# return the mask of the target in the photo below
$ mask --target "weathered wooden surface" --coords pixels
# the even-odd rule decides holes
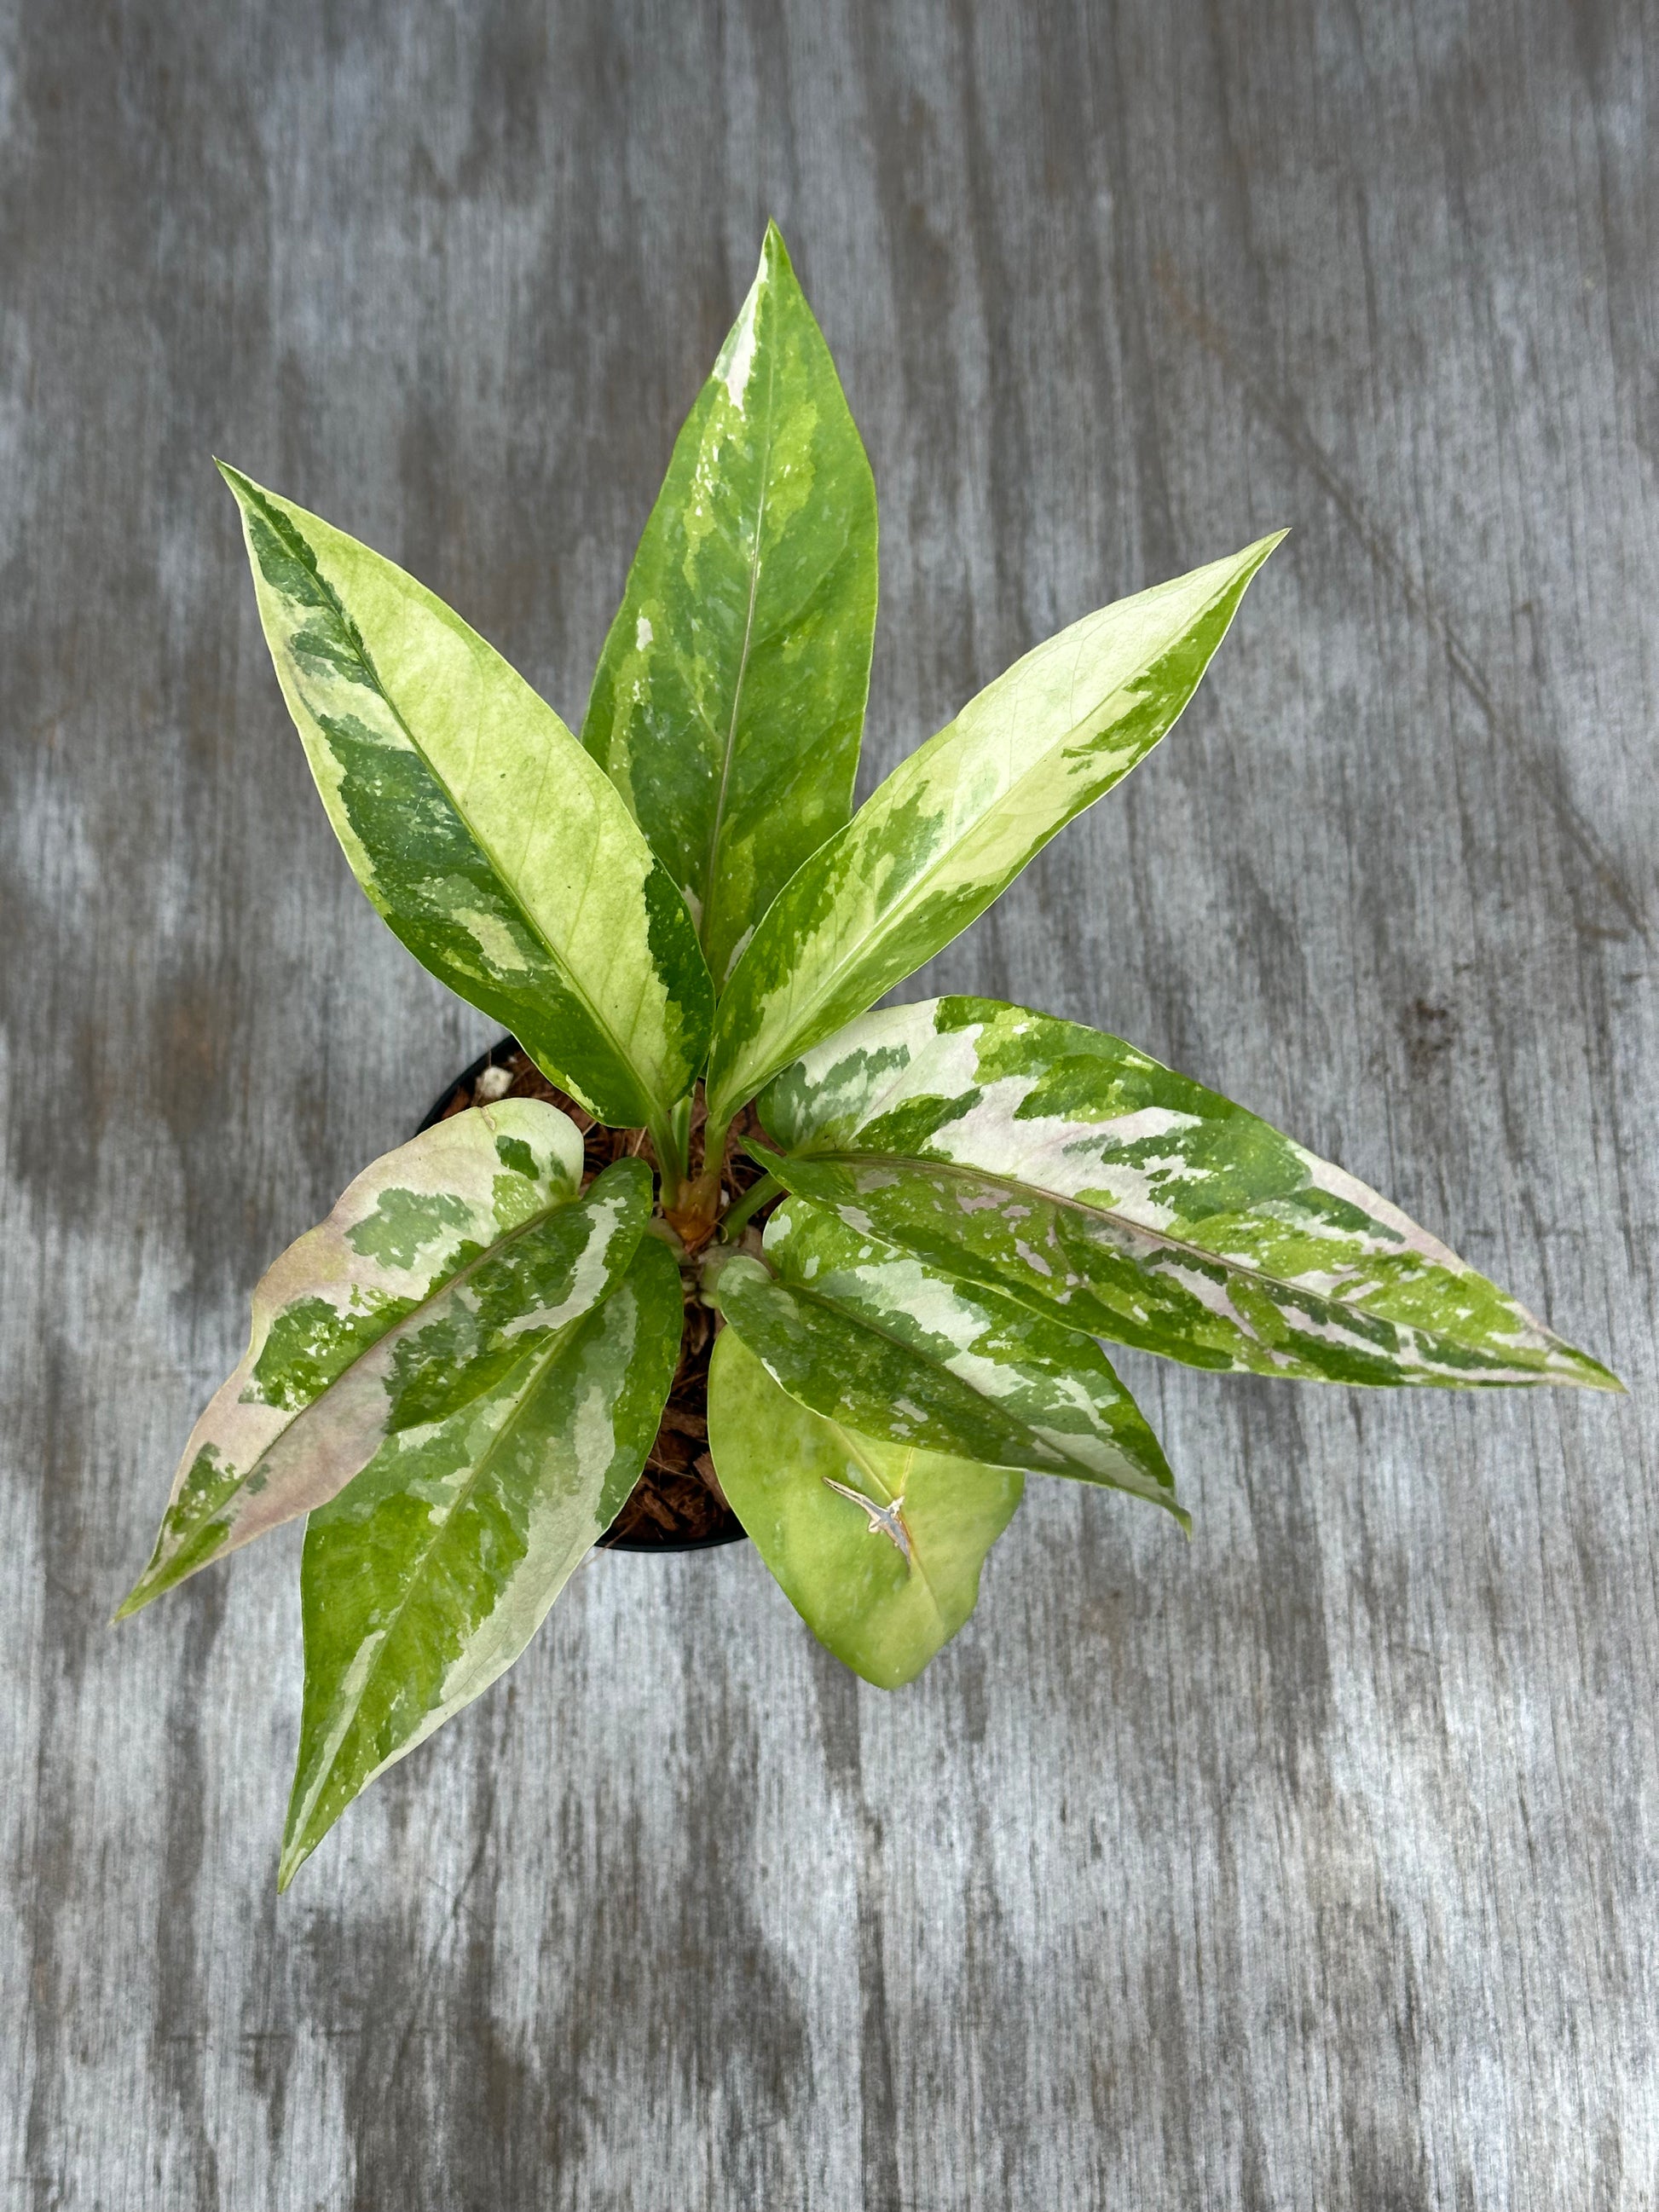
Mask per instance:
[[[1061,4],[234,4],[0,0],[0,734],[3,739],[3,1546],[5,2202],[79,2208],[1607,2208],[1659,2202],[1659,1790],[1654,1505],[1656,497],[1659,449],[1659,19],[1638,0]],[[1040,1483],[992,1562],[978,1620],[914,1691],[887,1698],[823,1659],[750,1552],[586,1570],[516,1674],[371,1791],[279,1906],[271,1880],[299,1700],[294,1532],[111,1632],[194,1410],[236,1358],[255,1273],[420,1112],[483,1035],[373,920],[331,844],[261,647],[217,450],[370,539],[446,593],[574,717],[672,439],[748,277],[768,211],[781,221],[839,357],[884,496],[884,592],[866,781],[1038,635],[1107,598],[1294,523],[1182,731],[921,981],[1018,996],[1121,1030],[1374,1180],[1626,1375],[1630,1399],[1377,1400],[1134,1366],[1197,1516],[1193,1544],[1134,1504]]]

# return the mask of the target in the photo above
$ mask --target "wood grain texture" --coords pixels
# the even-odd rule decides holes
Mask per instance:
[[[1655,1580],[1656,472],[1659,469],[1659,18],[1638,0],[1260,0],[1260,4],[913,0],[481,0],[469,8],[372,0],[0,0],[0,921],[5,1796],[0,2186],[19,2207],[173,2212],[1046,2208],[1642,2208],[1659,2203],[1659,1591]],[[1293,523],[1181,732],[919,981],[1015,996],[1112,1029],[1275,1120],[1389,1194],[1626,1376],[1630,1398],[1406,1402],[1130,1364],[1196,1515],[1194,1542],[1136,1504],[1033,1481],[970,1626],[915,1689],[887,1698],[819,1655],[748,1547],[672,1563],[612,1555],[583,1571],[514,1675],[374,1789],[279,1906],[271,1880],[299,1709],[297,1537],[277,1537],[113,1633],[102,1624],[143,1558],[179,1441],[240,1350],[254,1278],[425,1105],[484,1036],[374,921],[337,856],[269,672],[215,450],[411,567],[574,717],[675,434],[747,282],[767,214],[778,216],[839,362],[883,497],[883,599],[864,788],[1034,640],[1106,599]]]

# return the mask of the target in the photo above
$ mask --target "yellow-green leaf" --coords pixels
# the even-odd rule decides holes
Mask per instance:
[[[678,1267],[663,1243],[644,1237],[618,1285],[596,1306],[526,1347],[513,1367],[468,1381],[465,1363],[457,1364],[453,1408],[435,1419],[389,1433],[353,1482],[308,1522],[301,1571],[306,1673],[301,1744],[278,1878],[283,1888],[348,1804],[378,1775],[490,1685],[520,1655],[575,1567],[625,1503],[656,1431],[678,1360],[684,1306]]]
[[[997,1291],[957,1279],[848,1225],[830,1211],[792,1196],[769,1218],[762,1261],[739,1254],[708,1263],[712,1291],[725,1317],[790,1396],[863,1435],[1022,1470],[1115,1486],[1162,1504],[1185,1525],[1169,1468],[1154,1433],[1097,1346]]]
[[[877,595],[877,516],[873,480],[830,355],[775,225],[769,227],[756,280],[678,441],[599,664],[582,733],[585,744],[606,769],[686,898],[718,986],[784,882],[849,815],[866,698]]]
[[[983,1559],[1018,1507],[1025,1480],[1018,1471],[858,1435],[790,1398],[731,1328],[716,1342],[709,1371],[709,1443],[725,1494],[776,1581],[821,1643],[864,1679],[890,1690],[914,1680],[969,1616],[976,1601]]]
[[[713,989],[684,903],[611,784],[555,714],[501,657],[437,598],[387,560],[315,516],[224,468],[241,510],[260,614],[278,677],[331,821],[363,890],[409,950],[453,990],[507,1025],[549,1076],[606,1123],[660,1127],[701,1067],[712,1017]]]
[[[890,775],[847,826],[799,868],[760,924],[719,1003],[707,1083],[712,1115],[722,1121],[792,1060],[854,1018],[948,943],[1000,895],[1057,830],[1125,776],[1174,725],[1224,635],[1246,586],[1283,532],[1221,561],[1093,613],[1026,654]]]

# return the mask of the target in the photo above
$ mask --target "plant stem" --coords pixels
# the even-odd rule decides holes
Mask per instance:
[[[687,1164],[683,1121],[677,1125],[677,1117],[671,1113],[668,1116],[654,1115],[647,1127],[657,1158],[661,1182],[661,1200],[665,1212],[678,1204]]]
[[[665,1182],[663,1208],[690,1249],[697,1249],[713,1234],[720,1206],[726,1137],[729,1123],[705,1124],[701,1167],[694,1179],[688,1175],[670,1191]]]
[[[775,1176],[769,1173],[762,1176],[726,1212],[720,1223],[721,1235],[728,1239],[733,1238],[760,1207],[768,1202],[783,1188]]]
[[[730,1126],[729,1120],[717,1124],[711,1115],[705,1124],[702,1134],[702,1177],[707,1180],[712,1169],[716,1188],[723,1170],[726,1140]]]
[[[686,1171],[689,1164],[689,1145],[693,1103],[692,1096],[689,1094],[678,1102],[672,1110],[670,1123],[673,1134],[676,1149],[676,1156],[682,1172]]]

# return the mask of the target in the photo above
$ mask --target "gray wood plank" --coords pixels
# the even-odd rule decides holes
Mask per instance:
[[[1655,485],[1659,460],[1659,20],[1637,0],[1455,0],[759,4],[0,0],[0,963],[5,1149],[0,1200],[6,1912],[0,2170],[9,2203],[65,2209],[700,2207],[1651,2208],[1659,2199],[1655,1505]],[[512,1677],[373,1790],[279,1905],[271,1876],[299,1702],[293,1531],[112,1633],[102,1623],[144,1553],[179,1440],[239,1351],[252,1279],[368,1158],[403,1135],[486,1030],[414,968],[349,884],[264,661],[216,450],[369,538],[443,592],[573,717],[676,428],[747,279],[767,213],[782,222],[842,365],[884,499],[883,610],[866,775],[871,782],[1029,642],[1106,598],[1294,523],[1182,731],[920,981],[1013,995],[1112,1027],[1267,1114],[1389,1191],[1624,1373],[1629,1400],[1381,1401],[1132,1365],[1197,1516],[1192,1545],[1132,1504],[1040,1484],[991,1564],[976,1620],[913,1691],[884,1698],[823,1658],[752,1556],[597,1561]]]

